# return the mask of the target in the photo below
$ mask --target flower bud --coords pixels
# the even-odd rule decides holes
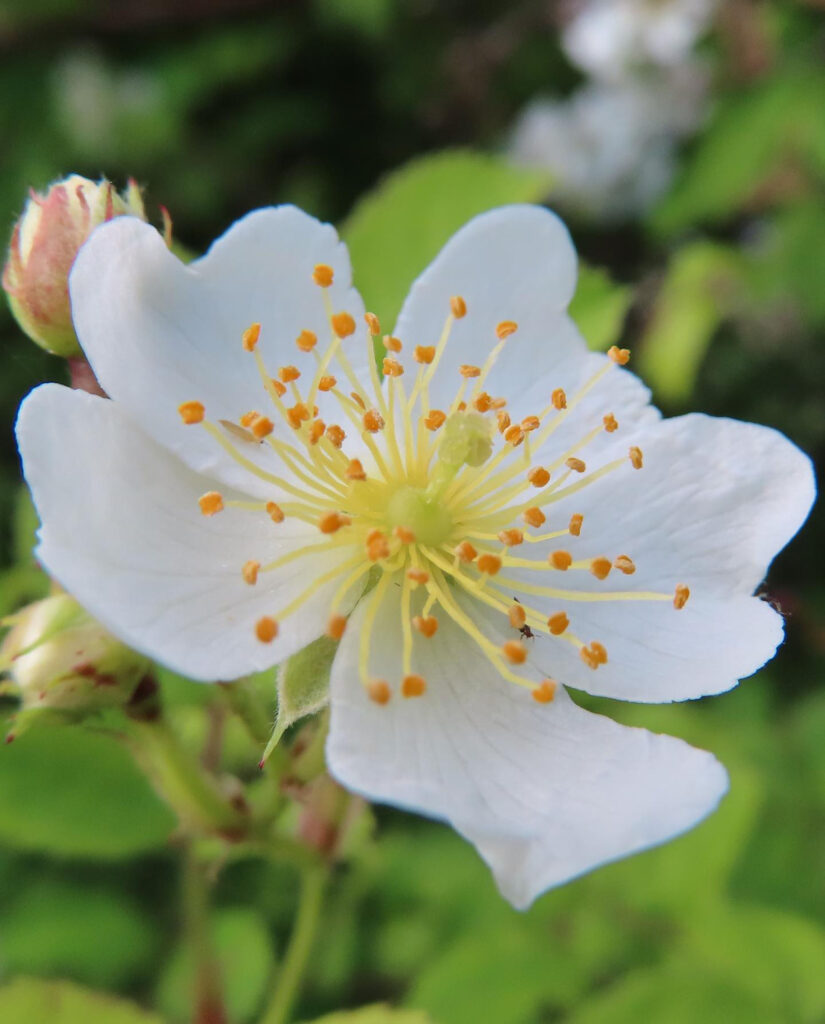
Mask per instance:
[[[133,180],[121,196],[106,179],[97,184],[76,174],[52,185],[44,195],[32,192],[21,217],[14,227],[2,280],[13,313],[23,331],[39,345],[51,353],[65,357],[79,355],[80,349],[72,323],[68,287],[68,277],[77,253],[94,228],[116,216],[129,214],[146,220],[139,188]]]
[[[68,594],[58,594],[27,606],[8,620],[13,625],[0,647],[0,666],[10,678],[21,699],[23,712],[44,708],[77,714],[93,712],[104,708],[124,705],[129,702],[147,671],[149,661],[115,639]]]

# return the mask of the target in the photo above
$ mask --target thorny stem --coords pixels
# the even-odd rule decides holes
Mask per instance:
[[[279,973],[271,1000],[261,1019],[260,1024],[287,1024],[308,963],[320,919],[323,897],[328,877],[328,868],[323,863],[305,866],[302,871],[298,911],[282,968]]]

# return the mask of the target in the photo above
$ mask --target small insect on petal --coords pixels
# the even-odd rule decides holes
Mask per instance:
[[[551,553],[548,557],[548,562],[552,568],[562,571],[567,571],[572,563],[572,557],[569,552],[562,550],[558,550]]]
[[[499,323],[496,328],[497,337],[501,340],[503,340],[515,333],[518,328],[518,324],[514,321],[510,320],[506,320]]]
[[[255,348],[259,340],[261,331],[261,324],[256,322],[245,329],[242,335],[242,345],[245,351],[252,352]]]
[[[467,312],[467,307],[464,299],[460,296],[456,295],[451,297],[450,304],[452,315],[457,319],[463,318]]]
[[[325,264],[317,264],[314,268],[312,276],[314,282],[321,287],[326,288],[332,285],[334,278],[334,273],[333,268]]]
[[[569,620],[566,612],[557,612],[550,616],[547,621],[548,627],[552,635],[561,635],[569,628]]]
[[[554,699],[557,687],[556,682],[550,679],[546,679],[532,690],[532,696],[535,701],[542,704],[551,703]]]
[[[206,516],[211,516],[223,510],[224,507],[222,495],[218,492],[212,491],[206,493],[199,498],[199,503],[202,514]]]
[[[689,587],[683,584],[679,584],[675,589],[675,593],[673,601],[674,608],[678,610],[683,608],[687,602],[690,596],[690,591]]]
[[[331,323],[334,333],[341,339],[345,338],[353,334],[356,328],[355,322],[352,316],[346,312],[340,312],[335,314],[331,318]]]
[[[404,698],[412,698],[422,696],[426,690],[426,682],[423,677],[414,674],[410,674],[403,677],[401,691]]]
[[[327,624],[326,635],[332,639],[338,641],[343,637],[346,628],[347,620],[345,616],[334,614],[330,616]]]
[[[257,582],[259,569],[260,569],[260,562],[253,560],[248,560],[242,567],[241,571],[242,577],[247,584],[253,585]]]
[[[506,642],[502,645],[501,650],[505,657],[513,664],[521,664],[525,662],[527,657],[527,650],[521,642],[515,640],[511,640]]]
[[[432,616],[415,616],[412,620],[413,627],[424,636],[428,638],[432,637],[436,632],[438,628],[438,620]]]
[[[269,616],[263,616],[257,622],[255,626],[255,632],[258,640],[264,643],[270,643],[278,636],[278,624],[276,620]]]
[[[391,691],[387,682],[382,679],[377,680],[372,680],[366,687],[369,698],[376,703],[380,705],[386,705],[389,701],[391,697]]]
[[[203,421],[205,413],[204,405],[198,401],[188,401],[183,403],[178,407],[178,411],[184,424],[190,425],[199,423]]]

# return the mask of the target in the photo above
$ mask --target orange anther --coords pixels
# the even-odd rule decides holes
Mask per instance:
[[[366,687],[369,698],[376,703],[380,705],[386,705],[389,701],[391,697],[391,692],[388,683],[384,680],[372,680]]]
[[[256,416],[250,425],[250,430],[258,440],[260,440],[272,433],[274,429],[274,425],[268,417],[262,416]]]
[[[385,335],[383,339],[384,345],[387,350],[394,353],[398,353],[402,351],[402,343],[400,339],[394,336],[389,335]]]
[[[481,372],[480,367],[469,364],[463,364],[459,366],[459,371],[462,376],[466,378],[476,378],[480,376]]]
[[[501,543],[509,547],[522,544],[524,540],[524,536],[522,530],[515,528],[509,528],[499,532],[498,537]]]
[[[608,576],[612,568],[612,563],[607,557],[597,557],[590,562],[590,572],[598,579],[603,580]]]
[[[629,450],[629,458],[634,469],[641,469],[643,465],[643,454],[641,449],[636,446],[631,446]]]
[[[345,474],[348,479],[360,481],[366,480],[366,474],[360,459],[353,458],[349,462],[345,471]]]
[[[317,345],[317,335],[308,329],[303,329],[296,339],[295,343],[299,350],[308,353]]]
[[[178,406],[178,411],[184,424],[190,425],[199,423],[203,421],[205,413],[204,405],[198,401],[187,401]]]
[[[278,397],[283,397],[287,390],[284,384],[280,380],[272,378],[271,383],[272,387]]]
[[[385,357],[383,360],[382,367],[384,375],[388,377],[400,377],[404,372],[403,366],[396,360],[390,357]]]
[[[580,536],[581,530],[583,523],[583,515],[579,514],[573,514],[570,519],[568,529],[569,533],[574,536]]]
[[[460,296],[456,295],[451,297],[450,304],[452,315],[457,319],[463,318],[467,312],[467,307],[464,299]]]
[[[289,383],[298,379],[301,375],[299,369],[293,365],[288,365],[280,368],[278,372],[279,379],[284,383]]]
[[[523,430],[520,425],[512,425],[504,431],[504,439],[514,447],[518,447],[523,442],[525,435]]]
[[[405,676],[402,681],[401,692],[403,697],[408,698],[420,697],[426,692],[426,681],[419,675],[410,674]]]
[[[502,409],[497,412],[497,422],[499,431],[502,435],[510,427],[511,421],[509,413]]]
[[[333,640],[339,641],[345,632],[347,621],[346,617],[338,614],[332,614],[328,620],[326,631],[326,635]]]
[[[255,632],[258,640],[264,643],[270,643],[275,639],[278,634],[278,624],[276,620],[269,616],[263,616],[257,622],[255,626]]]
[[[310,413],[304,402],[298,402],[292,407],[287,409],[286,412],[288,421],[294,429],[299,429],[302,423],[310,418]]]
[[[537,528],[544,524],[546,517],[539,507],[530,507],[522,513],[522,520],[528,525]]]
[[[424,425],[429,431],[434,431],[440,428],[446,420],[446,415],[443,411],[433,408],[423,420]]]
[[[415,543],[415,533],[410,529],[402,525],[398,525],[393,528],[393,533],[395,537],[405,544],[411,544]]]
[[[548,557],[548,562],[551,567],[561,571],[567,571],[572,563],[572,557],[569,552],[562,550],[558,550],[551,553]]]
[[[257,582],[259,569],[260,569],[260,562],[253,560],[248,560],[242,567],[241,571],[242,577],[247,584],[253,585]]]
[[[322,419],[316,419],[309,425],[308,436],[310,444],[315,445],[325,433],[326,425]]]
[[[242,427],[249,428],[252,424],[261,414],[256,410],[251,410],[241,416],[239,422]]]
[[[324,375],[319,380],[317,389],[323,392],[327,392],[333,389],[337,382],[336,378],[331,375]]]
[[[690,596],[690,591],[689,587],[683,584],[678,584],[675,589],[675,593],[673,603],[674,608],[678,610],[683,608],[687,602]]]
[[[513,604],[508,611],[508,617],[510,624],[513,628],[519,629],[526,624],[526,613],[521,604]]]
[[[339,312],[331,316],[331,324],[334,332],[338,337],[342,339],[351,335],[355,332],[356,326],[353,318],[348,312]]]
[[[417,346],[414,348],[413,355],[415,361],[421,364],[431,364],[435,356],[435,346]]]
[[[261,329],[261,323],[254,323],[245,329],[242,335],[242,344],[244,349],[250,353],[254,350],[259,340]]]
[[[582,460],[575,457],[571,457],[565,460],[565,465],[572,471],[579,473],[583,473],[586,469],[586,463]]]
[[[280,507],[277,503],[271,501],[266,504],[266,511],[273,522],[278,523],[283,522],[285,515]]]
[[[610,347],[607,353],[608,357],[615,363],[619,365],[626,365],[630,358],[630,350],[626,349],[621,349],[614,345]]]
[[[613,413],[603,416],[603,423],[605,431],[610,433],[615,432],[618,428],[618,423]]]
[[[550,679],[546,679],[532,690],[532,696],[535,701],[542,704],[546,704],[552,702],[556,692],[557,686],[556,682]]]
[[[592,641],[589,648],[599,664],[606,664],[608,660],[606,648],[598,641]]]
[[[550,481],[550,473],[543,467],[537,466],[528,471],[527,476],[527,480],[534,486],[538,488],[544,487]]]
[[[412,623],[416,630],[424,636],[428,638],[432,637],[438,629],[438,620],[432,616],[416,616],[412,618]]]
[[[627,575],[631,575],[635,573],[636,569],[635,564],[629,556],[625,555],[620,555],[614,560],[613,564],[616,569]]]
[[[408,579],[416,585],[425,584],[429,581],[430,577],[429,573],[425,570],[413,567],[407,570],[406,575]]]
[[[366,409],[366,404],[364,400],[358,392],[352,391],[349,395],[362,411]]]
[[[333,270],[329,265],[323,264],[317,264],[314,268],[312,276],[314,282],[318,285],[325,288],[329,287],[333,284],[334,274]]]
[[[519,641],[513,640],[509,640],[502,645],[501,650],[505,657],[513,664],[522,664],[526,661],[527,655],[527,651],[524,645]]]
[[[369,330],[370,334],[374,337],[378,336],[381,332],[380,322],[378,318],[374,313],[366,312],[364,318]]]
[[[514,321],[510,320],[506,320],[499,323],[496,328],[496,333],[499,339],[503,340],[510,336],[518,330],[518,324]]]
[[[372,409],[364,413],[362,421],[365,430],[371,433],[376,433],[383,429],[385,425],[385,421],[381,415],[377,410]]]
[[[373,529],[367,535],[365,542],[368,558],[372,561],[377,561],[383,558],[389,557],[390,551],[388,539],[384,533],[377,529]]]
[[[492,397],[486,392],[481,392],[472,402],[474,408],[481,413],[486,413],[492,406]]]
[[[479,571],[488,575],[494,575],[498,573],[502,565],[502,561],[500,557],[487,553],[483,553],[477,557],[477,564]]]
[[[548,627],[552,635],[561,635],[569,628],[569,620],[566,612],[557,612],[550,616],[547,621]]]
[[[455,547],[454,552],[455,557],[460,561],[469,563],[474,561],[477,557],[478,553],[474,546],[468,541],[464,540]]]
[[[211,491],[202,495],[198,500],[202,514],[206,516],[211,516],[223,510],[224,506],[222,496],[219,492]]]
[[[328,439],[335,447],[340,449],[346,436],[345,432],[338,424],[331,424],[326,427],[326,436]]]
[[[567,399],[565,391],[561,388],[556,388],[551,395],[551,403],[556,410],[564,410],[567,406]]]
[[[321,532],[325,534],[331,534],[336,532],[341,528],[350,524],[351,522],[350,518],[341,514],[336,511],[329,511],[320,516],[318,522],[318,526]]]
[[[540,425],[540,418],[534,415],[531,415],[524,418],[521,422],[522,429],[526,432],[530,432],[537,429]]]

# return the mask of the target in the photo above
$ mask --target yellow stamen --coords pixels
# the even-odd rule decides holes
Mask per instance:
[[[551,567],[561,571],[565,571],[569,569],[572,563],[572,557],[569,552],[562,550],[558,550],[551,553],[548,557],[548,561]]]
[[[223,510],[224,506],[222,495],[218,492],[212,491],[204,494],[198,500],[202,514],[206,516],[211,516]]]
[[[259,641],[263,643],[270,643],[278,636],[278,624],[276,620],[269,616],[263,616],[256,622],[255,629],[255,633]]]
[[[336,448],[340,449],[346,436],[345,431],[338,425],[332,424],[326,427],[325,435]]]
[[[389,335],[385,335],[383,339],[384,346],[389,351],[395,353],[401,352],[403,347],[401,340],[399,338]]]
[[[557,410],[563,410],[567,408],[567,399],[565,390],[561,388],[556,388],[551,395],[551,405]]]
[[[583,515],[577,513],[571,516],[568,528],[570,534],[574,536],[580,536],[581,530],[583,523]]]
[[[289,383],[299,379],[301,375],[299,369],[293,365],[288,365],[280,368],[278,372],[278,376],[281,382],[285,383]]]
[[[373,337],[377,337],[381,332],[380,322],[377,316],[371,312],[367,312],[363,315],[369,331],[369,332]]]
[[[406,575],[409,580],[416,585],[425,584],[429,581],[430,577],[429,573],[427,571],[417,567],[408,568]]]
[[[502,544],[509,547],[522,544],[524,540],[523,532],[517,528],[510,528],[499,532],[498,537]]]
[[[306,353],[311,352],[317,344],[317,336],[314,332],[304,329],[296,339],[295,343],[299,350]]]
[[[608,577],[612,567],[612,564],[608,558],[604,557],[599,557],[592,560],[590,564],[590,571],[596,578],[602,580]]]
[[[558,636],[563,634],[569,628],[569,620],[567,614],[563,612],[557,612],[550,616],[547,621],[548,628],[551,634]]]
[[[461,319],[467,314],[467,307],[464,299],[460,296],[456,295],[451,297],[450,302],[450,306],[452,314],[456,319]]]
[[[454,554],[457,559],[462,562],[473,562],[476,558],[478,553],[475,547],[468,541],[464,539],[454,550]]]
[[[327,392],[333,389],[337,382],[336,378],[331,375],[325,375],[320,377],[318,384],[318,391]]]
[[[322,534],[331,534],[336,532],[340,529],[351,524],[351,519],[347,516],[341,514],[336,511],[331,511],[323,514],[318,521],[318,527]]]
[[[527,650],[521,642],[515,640],[511,640],[506,642],[502,645],[501,650],[507,660],[514,664],[522,664],[526,661],[527,655]]]
[[[527,525],[537,528],[543,525],[547,519],[545,515],[538,507],[532,507],[525,510],[522,514],[522,518]]]
[[[636,569],[634,562],[626,555],[619,555],[613,562],[614,567],[626,575],[631,575],[635,573]]]
[[[367,694],[371,700],[380,705],[386,705],[389,701],[391,697],[391,691],[387,682],[383,679],[371,680],[367,686]]]
[[[643,454],[641,449],[635,445],[629,448],[629,458],[634,469],[641,469],[643,466]]]
[[[385,421],[381,414],[376,409],[369,409],[363,416],[362,422],[365,430],[373,434],[382,430],[385,426]]]
[[[332,328],[337,337],[341,339],[351,336],[355,332],[356,326],[353,318],[348,312],[340,312],[332,315],[330,319]]]
[[[257,582],[259,569],[260,569],[260,562],[253,560],[248,560],[242,567],[241,571],[242,577],[247,584],[253,585]]]
[[[571,457],[565,460],[565,465],[572,471],[579,473],[584,473],[586,469],[586,463],[580,459],[573,457]]]
[[[413,698],[422,696],[425,692],[427,687],[425,679],[419,675],[413,674],[406,674],[402,681],[401,692],[403,697],[408,698]]]
[[[284,522],[285,514],[277,503],[271,501],[266,503],[266,511],[273,522],[277,523]]]
[[[540,488],[546,486],[550,479],[550,473],[544,467],[538,466],[531,469],[527,474],[528,481],[535,487]]]
[[[434,346],[416,346],[414,349],[413,356],[416,362],[428,365],[432,363],[435,356],[436,350]]]
[[[477,559],[476,563],[479,571],[487,575],[494,575],[499,572],[502,564],[501,558],[495,555],[488,553],[482,553]]]
[[[506,320],[499,323],[496,328],[497,337],[501,340],[503,340],[515,333],[518,328],[518,324],[515,322],[510,320]]]
[[[618,428],[619,425],[614,415],[611,413],[603,416],[603,423],[605,431],[609,433],[615,432]]]
[[[479,377],[481,374],[481,368],[477,366],[469,364],[463,364],[459,366],[459,371],[462,376],[467,379]]]
[[[404,369],[402,365],[396,360],[390,357],[384,357],[382,365],[384,375],[388,377],[399,377],[403,375]]]
[[[621,349],[614,345],[610,347],[607,353],[608,357],[615,363],[622,366],[627,364],[630,358],[630,350],[626,349]]]
[[[432,637],[438,629],[438,621],[435,617],[429,616],[415,616],[412,620],[413,625],[419,633],[428,638]]]
[[[508,617],[510,624],[513,628],[520,629],[526,624],[526,612],[521,604],[515,604],[508,610]]]
[[[261,331],[261,324],[256,322],[245,329],[242,335],[242,345],[244,349],[249,352],[253,351],[258,343]]]
[[[366,480],[366,474],[360,459],[353,458],[349,462],[345,471],[345,474],[348,479],[359,481]]]
[[[204,420],[205,410],[204,406],[201,402],[193,400],[182,403],[178,408],[178,411],[184,424],[188,425],[200,423]]]
[[[678,610],[683,608],[687,602],[690,596],[690,591],[689,587],[683,584],[679,584],[675,589],[675,594],[673,600],[673,606]]]
[[[545,704],[552,702],[555,696],[557,686],[556,682],[550,679],[544,679],[532,692],[533,699],[538,703]]]
[[[432,409],[423,420],[424,426],[431,431],[436,431],[444,424],[447,418],[446,414],[442,410]]]
[[[323,264],[317,264],[314,268],[312,276],[314,283],[326,289],[332,285],[334,278],[334,271],[329,265]]]

